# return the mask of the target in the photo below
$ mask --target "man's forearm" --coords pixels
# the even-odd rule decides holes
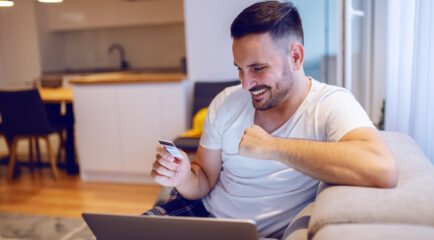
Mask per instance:
[[[271,159],[275,159],[291,166],[295,169],[308,175],[318,179],[329,183],[380,187],[394,187],[396,183],[396,167],[392,156],[385,151],[378,151],[379,148],[368,142],[356,140],[352,141],[330,142],[321,142],[306,140],[275,138],[273,143],[269,152]]]
[[[199,199],[205,196],[211,190],[211,185],[204,172],[201,167],[193,162],[191,166],[191,170],[189,176],[182,183],[175,187],[176,189],[184,198],[192,200]]]
[[[221,154],[221,150],[214,150],[206,149],[199,145],[198,151],[196,152],[194,161],[191,164],[191,169],[187,178],[176,186],[177,191],[184,197],[192,200],[201,198],[208,194],[211,189],[213,188],[216,183],[220,173],[222,166]]]

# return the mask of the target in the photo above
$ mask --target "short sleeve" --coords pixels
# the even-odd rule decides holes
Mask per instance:
[[[203,130],[200,141],[200,145],[205,148],[215,150],[221,149],[221,134],[218,130],[218,119],[217,119],[219,108],[220,103],[219,94],[211,103],[208,108],[208,111],[204,122],[203,129]]]
[[[321,101],[320,108],[319,117],[324,120],[324,127],[327,141],[338,141],[349,132],[357,128],[364,127],[370,127],[375,128],[372,122],[363,108],[350,92],[343,89],[341,90],[336,90],[330,93]]]

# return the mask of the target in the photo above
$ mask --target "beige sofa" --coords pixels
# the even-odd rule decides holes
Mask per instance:
[[[404,134],[393,132],[382,132],[398,164],[399,172],[397,187],[392,189],[383,189],[363,187],[329,185],[321,183],[316,200],[301,211],[292,221],[284,237],[285,240],[303,240],[307,239],[320,240],[329,239],[338,240],[342,239],[351,240],[356,239],[371,240],[400,239],[434,239],[434,166],[424,155],[412,138]]]

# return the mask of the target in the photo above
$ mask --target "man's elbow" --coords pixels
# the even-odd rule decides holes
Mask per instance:
[[[398,168],[396,162],[392,156],[388,157],[386,161],[384,161],[384,157],[381,166],[378,167],[378,172],[377,172],[375,177],[376,181],[375,186],[381,188],[394,188],[397,186],[398,172]]]

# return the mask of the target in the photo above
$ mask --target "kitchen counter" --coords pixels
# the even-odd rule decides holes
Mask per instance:
[[[159,83],[180,82],[186,78],[186,75],[181,73],[145,73],[123,72],[115,72],[111,73],[106,73],[89,75],[70,80],[69,84],[83,85],[106,84],[117,84],[140,83]]]
[[[158,144],[157,139],[173,139],[186,129],[186,91],[188,86],[185,75],[180,73],[149,73],[131,72],[117,72],[79,76],[69,81],[73,88],[75,125],[78,160],[80,165],[80,176],[83,181],[99,181],[122,182],[153,183],[151,176],[152,166],[155,156],[155,148]]]

